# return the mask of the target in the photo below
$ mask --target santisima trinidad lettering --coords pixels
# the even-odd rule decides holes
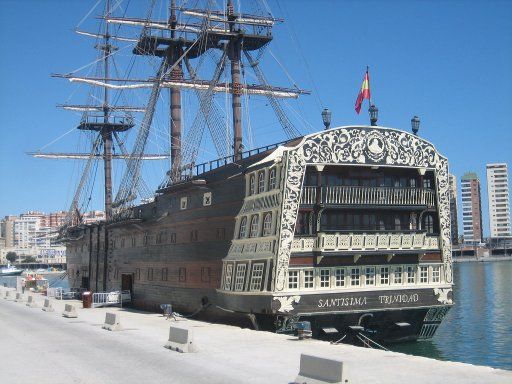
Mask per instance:
[[[403,294],[387,295],[383,295],[379,296],[380,304],[384,304],[407,303],[418,302],[419,298],[419,294],[413,293],[415,294]]]
[[[345,307],[352,306],[362,306],[367,304],[367,297],[350,297],[346,298],[342,298],[320,299],[318,301],[318,308],[342,307],[347,306]]]

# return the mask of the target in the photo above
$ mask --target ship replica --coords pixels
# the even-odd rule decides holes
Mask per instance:
[[[102,105],[66,105],[67,109],[85,111],[78,129],[98,132],[87,160],[100,156],[104,161],[106,221],[85,225],[77,204],[80,187],[70,209],[70,219],[60,235],[67,245],[67,265],[70,287],[99,291],[130,290],[134,307],[156,312],[164,302],[180,313],[214,321],[248,323],[258,329],[291,332],[299,321],[310,321],[314,337],[340,337],[351,331],[388,342],[431,338],[452,304],[452,274],[448,172],[448,162],[432,144],[413,133],[377,125],[374,107],[370,125],[329,128],[329,113],[324,112],[325,129],[301,137],[279,105],[280,98],[296,98],[306,90],[269,86],[258,62],[272,39],[272,27],[282,19],[237,12],[229,0],[225,10],[183,8],[171,2],[169,19],[161,21],[145,18],[112,17],[107,0],[102,33],[78,32],[101,40],[97,46],[102,52],[103,77],[60,76],[104,89]],[[141,176],[141,161],[153,156],[143,153],[156,103],[162,89],[170,91],[170,170],[152,198],[134,203],[144,185]],[[268,98],[289,140],[261,148],[244,150],[242,132],[242,100],[250,94]],[[221,158],[197,165],[195,144],[182,145],[181,97],[183,90],[197,93],[198,116],[186,137],[201,136],[196,120],[201,119],[212,135],[214,143],[233,142]],[[109,63],[115,51],[114,40],[134,42],[133,55],[146,55],[160,60],[156,76],[143,81],[109,78]],[[110,105],[109,90],[149,87],[152,92],[145,108]],[[231,97],[232,121],[230,132],[216,130],[211,117],[225,127],[228,119],[219,116],[212,96],[222,91]],[[212,80],[199,80],[193,64],[216,51],[216,65]],[[122,145],[119,135],[135,126],[131,113],[144,113],[131,154]],[[116,156],[126,160],[126,168],[115,199],[112,194],[111,163]],[[137,39],[122,38],[109,32],[109,25],[126,25],[142,29]],[[252,69],[261,84],[249,85],[240,80],[243,68]],[[230,68],[230,82],[220,83],[221,74]],[[112,155],[113,137],[123,153]],[[188,23],[178,22],[179,15],[188,17]]]

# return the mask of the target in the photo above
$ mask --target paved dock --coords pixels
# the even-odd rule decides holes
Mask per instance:
[[[439,361],[421,357],[344,345],[331,345],[326,342],[314,340],[299,341],[294,337],[190,320],[172,321],[157,314],[112,308],[82,309],[81,302],[52,300],[55,312],[42,312],[43,295],[35,295],[40,307],[33,308],[0,297],[0,383],[25,383],[35,381],[39,384],[80,383],[195,383],[292,383],[299,372],[300,354],[304,353],[343,360],[348,368],[350,383],[512,383],[512,372],[460,363]],[[184,325],[193,329],[199,352],[183,354],[164,348],[171,324]],[[123,330],[118,332],[102,330],[105,312],[120,311]],[[79,318],[71,319],[62,317],[65,303],[75,303]]]

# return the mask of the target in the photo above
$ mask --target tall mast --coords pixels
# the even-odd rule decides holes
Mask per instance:
[[[109,122],[109,91],[108,87],[104,87],[103,113],[105,118],[103,118],[104,124],[101,131],[102,139],[104,143],[104,172],[105,184],[104,188],[105,212],[106,221],[110,222],[112,218],[112,179],[111,175],[112,167],[112,131]],[[103,52],[104,64],[104,81],[108,83],[109,75],[109,60],[111,49],[109,31],[109,24],[107,21],[106,24]],[[110,0],[106,0],[106,18],[110,17]]]
[[[181,92],[179,88],[175,87],[170,87],[170,112],[171,150],[171,177],[173,181],[178,181],[180,177],[181,159],[181,136],[182,132],[181,111]],[[167,57],[168,65],[174,65],[182,53],[181,44],[173,44],[175,45],[170,45],[167,51]],[[175,40],[175,31],[177,23],[176,12],[176,0],[171,0],[169,26],[170,24],[170,29],[171,39]],[[183,76],[181,60],[173,69],[171,73],[171,78],[174,80],[181,80]]]
[[[240,36],[235,36],[230,39],[228,50],[228,53],[231,65],[232,95],[233,134],[234,140],[233,148],[234,158],[237,160],[241,158],[242,146],[242,133],[241,110],[241,97],[240,72],[241,48]],[[229,26],[230,32],[235,32],[235,23],[236,17],[234,13],[234,9],[232,0],[228,0],[227,7],[227,18],[229,22]]]

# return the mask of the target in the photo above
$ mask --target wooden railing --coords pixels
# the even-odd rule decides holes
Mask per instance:
[[[371,251],[384,250],[388,251],[399,250],[434,250],[439,249],[439,240],[438,236],[432,236],[425,233],[342,233],[324,233],[320,232],[315,236],[296,236],[292,243],[292,252],[331,251]]]
[[[435,204],[435,194],[433,190],[420,188],[371,187],[359,186],[331,186],[313,187],[305,186],[303,188],[301,202],[303,204],[315,204],[317,199],[317,191],[320,191],[321,195],[320,201],[325,204],[344,205],[417,205],[433,207]]]

